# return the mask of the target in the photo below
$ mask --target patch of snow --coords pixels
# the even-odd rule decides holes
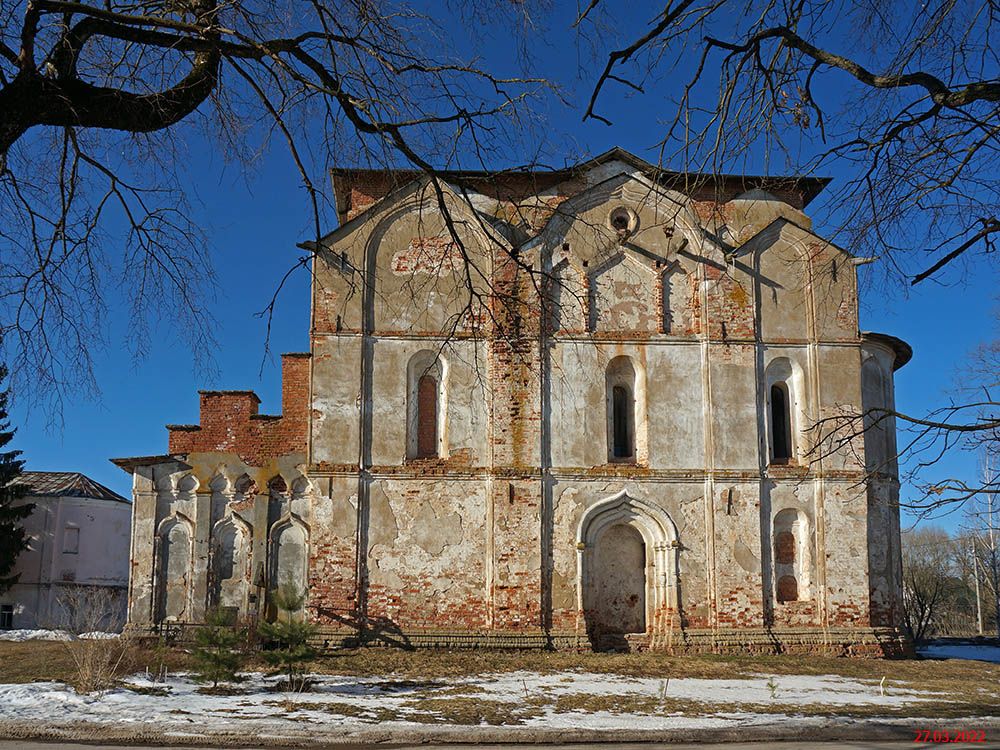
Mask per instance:
[[[229,731],[238,725],[242,731],[259,734],[301,731],[311,725],[355,729],[377,724],[381,727],[426,727],[429,716],[435,726],[450,726],[448,718],[422,702],[426,699],[464,698],[509,704],[515,717],[518,704],[538,704],[519,718],[522,726],[587,729],[645,729],[662,730],[752,726],[786,720],[788,706],[823,705],[846,706],[876,704],[891,708],[942,697],[926,691],[892,688],[882,697],[877,682],[830,676],[753,676],[743,679],[654,679],[571,671],[545,675],[526,671],[443,680],[411,681],[388,676],[368,677],[315,675],[316,690],[303,694],[275,692],[274,687],[279,678],[250,673],[231,695],[205,695],[188,675],[172,675],[163,683],[140,674],[128,678],[124,687],[90,695],[79,695],[62,683],[48,682],[0,686],[0,721],[112,725],[154,725],[166,733]],[[663,709],[631,713],[624,710],[560,711],[545,699],[562,696],[621,696],[626,707],[630,698],[645,699],[646,706],[663,700]],[[669,709],[672,699],[701,703],[703,710],[681,714]],[[779,713],[761,713],[759,705],[780,705]]]
[[[104,632],[97,631],[85,633],[76,636],[66,631],[60,630],[37,629],[0,630],[0,641],[7,641],[22,642],[34,640],[61,641],[72,641],[78,638],[91,640],[104,639],[116,639],[121,637],[118,633]]]
[[[717,703],[722,705],[771,703],[800,705],[817,704],[844,706],[877,704],[889,707],[936,699],[941,696],[930,692],[891,688],[883,697],[877,681],[864,681],[836,676],[781,675],[777,676],[761,675],[743,679],[643,678],[591,673],[564,673],[545,675],[525,672],[491,675],[479,685],[480,696],[496,700],[516,702],[540,695],[627,695],[639,697],[688,700],[705,703],[708,708]],[[770,683],[775,686],[773,699]]]
[[[917,652],[923,656],[936,659],[953,659],[974,660],[995,663],[1000,663],[1000,646],[976,644],[931,644],[917,648]]]
[[[66,631],[56,630],[34,629],[19,629],[13,630],[0,631],[0,641],[10,641],[21,642],[35,640],[68,641],[73,640],[73,636]]]

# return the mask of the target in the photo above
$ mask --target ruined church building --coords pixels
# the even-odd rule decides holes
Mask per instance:
[[[252,391],[201,391],[198,425],[170,425],[165,455],[114,459],[134,477],[129,621],[136,629],[200,622],[209,608],[224,607],[240,620],[273,616],[272,592],[286,583],[308,591],[307,611],[326,644],[652,649],[675,651],[807,651],[875,655],[902,649],[900,545],[895,427],[888,419],[852,439],[813,449],[840,416],[893,405],[893,373],[911,357],[908,345],[892,336],[859,330],[856,258],[813,233],[805,208],[827,184],[825,179],[689,175],[660,171],[620,148],[565,170],[447,174],[437,187],[420,173],[338,169],[332,177],[340,225],[314,249],[309,354],[284,354],[281,415],[262,415]]]

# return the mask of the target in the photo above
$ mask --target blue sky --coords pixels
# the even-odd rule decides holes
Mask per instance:
[[[181,177],[196,199],[195,215],[209,234],[219,287],[208,307],[216,319],[216,347],[202,346],[197,356],[179,342],[168,324],[154,332],[147,357],[137,362],[128,354],[125,306],[115,305],[109,331],[110,346],[98,358],[97,380],[102,392],[98,398],[79,397],[66,402],[61,426],[50,424],[45,411],[16,401],[11,414],[29,470],[79,470],[128,496],[129,477],[107,461],[110,457],[164,453],[166,446],[165,423],[197,422],[199,388],[253,388],[262,399],[261,412],[274,413],[280,410],[280,375],[277,353],[308,350],[308,274],[301,270],[292,277],[279,298],[272,334],[273,358],[264,358],[265,322],[254,315],[265,307],[279,279],[301,254],[295,244],[309,236],[309,208],[295,168],[277,141],[250,175],[224,163],[209,144],[190,135],[188,167]],[[891,333],[908,341],[914,349],[914,360],[896,375],[897,405],[903,411],[922,414],[944,403],[970,350],[995,334],[995,269],[985,264],[971,265],[909,290],[869,285],[862,300],[862,329]],[[655,162],[660,129],[657,112],[658,91],[670,82],[651,83],[645,96],[624,96],[621,90],[609,89],[601,110],[614,113],[614,127],[595,122],[582,123],[580,117],[595,72],[581,76],[572,32],[557,28],[544,45],[533,47],[532,66],[559,82],[569,105],[551,101],[539,110],[551,163],[559,163],[558,154],[595,155],[617,144]],[[472,40],[485,63],[513,71],[517,69],[508,40],[503,34]],[[953,451],[940,466],[941,472],[970,478],[976,474],[976,456]],[[199,363],[208,359],[215,365],[208,372]],[[343,165],[352,165],[350,154],[344,154]]]

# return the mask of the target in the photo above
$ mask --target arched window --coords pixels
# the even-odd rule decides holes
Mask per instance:
[[[607,427],[608,462],[642,462],[647,461],[643,380],[628,356],[621,356],[613,358],[607,367],[606,378]]]
[[[419,378],[417,386],[417,449],[416,454],[418,458],[432,457],[437,455],[437,393],[438,385],[436,380],[431,374],[424,374]]]
[[[768,364],[765,371],[764,391],[766,430],[766,446],[768,462],[773,465],[784,465],[796,462],[801,456],[808,454],[808,447],[802,441],[805,436],[799,434],[803,424],[808,424],[808,414],[803,411],[804,379],[802,368],[797,362],[787,357],[777,357]]]
[[[613,387],[612,404],[613,457],[621,459],[632,458],[634,454],[634,429],[633,420],[634,410],[632,394],[626,385],[617,385]]]
[[[425,350],[412,355],[407,368],[407,434],[406,455],[408,459],[447,457],[446,425],[447,383],[448,366],[446,361],[437,352]]]
[[[771,462],[775,464],[787,464],[793,456],[790,407],[787,385],[783,382],[773,383],[770,389],[770,399],[772,447]]]

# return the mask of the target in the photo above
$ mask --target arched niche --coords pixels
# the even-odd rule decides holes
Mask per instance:
[[[774,598],[779,605],[799,601],[808,601],[811,597],[811,551],[809,521],[805,513],[798,509],[786,508],[777,513],[774,518],[772,535],[773,547],[773,576],[775,589]]]
[[[248,524],[234,515],[230,515],[215,524],[212,529],[210,599],[212,606],[233,610],[238,615],[246,613],[250,581],[250,563],[252,530]]]
[[[290,513],[290,497],[288,483],[286,479],[279,474],[271,478],[267,483],[268,493],[268,528],[270,528],[282,518],[286,516]]]
[[[306,591],[308,579],[308,529],[301,521],[292,515],[281,520],[272,527],[270,538],[269,562],[270,568],[269,581],[271,590],[277,590],[288,587],[299,593]]]
[[[233,491],[231,497],[231,504],[233,508],[242,510],[240,512],[251,512],[258,490],[256,483],[247,473],[243,473],[232,483]]]
[[[594,643],[599,646],[602,636],[611,633],[643,632],[662,633],[666,628],[664,617],[678,606],[678,538],[675,524],[666,512],[650,504],[631,497],[623,491],[588,508],[581,521],[577,533],[578,567],[578,605]]]
[[[232,498],[232,485],[224,473],[220,472],[212,477],[208,484],[211,495],[211,518],[216,521],[224,516],[226,507]]]
[[[193,526],[189,520],[178,514],[174,514],[163,521],[158,528],[157,537],[156,594],[157,609],[155,620],[159,622],[183,622],[190,619],[192,563],[192,551]]]
[[[693,333],[693,312],[692,306],[693,298],[692,293],[691,276],[676,262],[666,268],[662,275],[662,290],[663,332],[670,335],[687,335]]]
[[[587,288],[582,273],[564,258],[552,267],[548,284],[548,292],[547,329],[549,333],[555,334],[562,332],[583,333],[587,328],[586,312],[588,304]]]
[[[177,481],[176,490],[178,497],[187,496],[192,496],[196,493],[200,483],[194,474],[189,473],[181,476]]]

